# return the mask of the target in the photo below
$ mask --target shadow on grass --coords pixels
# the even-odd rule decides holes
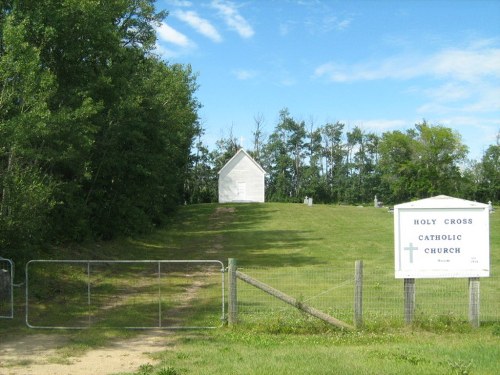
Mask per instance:
[[[319,239],[312,237],[312,233],[307,230],[292,230],[284,228],[276,228],[265,224],[277,210],[275,205],[257,204],[206,204],[183,207],[168,227],[144,239],[136,239],[130,240],[130,245],[137,247],[141,253],[152,259],[217,259],[226,263],[228,258],[235,258],[243,264],[261,267],[294,266],[311,265],[323,263],[320,259],[305,253],[304,249]]]
[[[183,263],[167,263],[158,268],[156,264],[144,263],[102,263],[92,265],[90,274],[85,273],[87,264],[34,263],[30,269],[30,283],[28,296],[29,306],[29,318],[27,322],[35,328],[52,327],[82,328],[98,324],[105,327],[135,327],[151,328],[158,327],[159,316],[176,316],[181,328],[187,314],[184,310],[193,309],[192,302],[196,300],[194,311],[198,311],[203,307],[206,299],[216,306],[220,305],[221,281],[220,264],[207,263],[203,265]],[[220,320],[220,313],[215,307],[211,319]],[[161,276],[157,273],[160,268]]]

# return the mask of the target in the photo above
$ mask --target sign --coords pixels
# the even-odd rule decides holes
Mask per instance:
[[[489,212],[488,205],[440,195],[436,197],[398,205],[394,206],[395,250],[395,278],[418,278],[489,277]]]

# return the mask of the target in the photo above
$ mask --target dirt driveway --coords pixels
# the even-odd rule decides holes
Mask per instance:
[[[0,337],[0,375],[107,375],[122,372],[135,372],[144,364],[155,364],[156,362],[150,355],[165,350],[167,346],[172,345],[172,332],[155,330],[143,333],[130,339],[115,340],[103,348],[89,350],[74,356],[65,349],[61,349],[69,342],[67,335],[46,334],[40,333],[14,337],[5,340]]]

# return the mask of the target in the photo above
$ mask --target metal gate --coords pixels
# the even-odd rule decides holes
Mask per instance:
[[[13,302],[14,270],[14,266],[13,262],[9,259],[4,258],[0,257],[0,318],[13,318],[14,313]]]
[[[26,264],[26,323],[29,328],[81,329],[95,327],[138,329],[174,329],[215,328],[220,326],[225,318],[224,303],[224,264],[217,260],[125,260],[105,261],[83,260],[32,260]]]

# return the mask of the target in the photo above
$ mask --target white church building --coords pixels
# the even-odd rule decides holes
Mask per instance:
[[[265,202],[265,171],[245,150],[240,149],[222,168],[219,172],[218,185],[219,203],[240,202]]]

